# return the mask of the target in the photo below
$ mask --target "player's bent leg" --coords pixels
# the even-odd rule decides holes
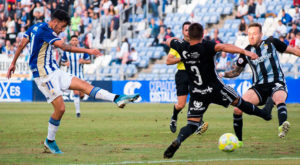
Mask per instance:
[[[278,127],[279,132],[278,136],[281,138],[285,137],[288,132],[290,127],[290,123],[287,120],[287,108],[285,103],[287,96],[287,95],[286,91],[282,90],[281,90],[274,92],[274,93],[272,97],[277,107],[278,117],[279,125],[279,129]]]
[[[184,108],[186,103],[187,97],[187,95],[182,95],[177,97],[178,99],[178,103],[174,105],[173,112],[173,114],[171,118],[170,125],[170,129],[172,133],[175,133],[177,128],[177,120],[179,112]]]
[[[56,133],[60,124],[60,121],[65,111],[65,107],[64,102],[62,96],[59,96],[56,98],[51,102],[54,108],[54,112],[51,116],[49,120],[48,129],[48,134],[46,140],[44,141],[44,145],[46,149],[49,149],[51,153],[57,154],[61,154],[62,153],[56,143],[55,138]]]
[[[234,108],[233,121],[233,125],[235,133],[238,138],[239,142],[239,147],[242,147],[243,145],[242,133],[243,127],[243,119],[242,115],[243,113],[239,108],[235,107]],[[250,89],[241,97],[245,100],[255,105],[258,105],[259,103],[259,99],[257,95],[254,90]]]

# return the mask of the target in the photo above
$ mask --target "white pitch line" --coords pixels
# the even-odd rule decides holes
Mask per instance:
[[[147,164],[164,163],[174,163],[191,162],[204,162],[221,161],[236,161],[251,160],[255,161],[256,160],[300,160],[300,158],[292,157],[284,157],[280,158],[248,158],[230,159],[208,159],[190,160],[181,159],[167,160],[163,160],[145,161],[125,161],[121,162],[105,163],[102,165],[111,165],[128,164]]]

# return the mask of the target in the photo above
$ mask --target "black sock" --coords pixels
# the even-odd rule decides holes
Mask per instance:
[[[277,105],[278,114],[279,126],[282,125],[283,122],[287,120],[287,108],[285,103],[281,103]]]
[[[197,130],[198,126],[190,124],[188,124],[184,127],[182,127],[178,135],[177,140],[177,142],[178,140],[180,144],[181,143],[187,138],[191,135]]]
[[[242,134],[243,124],[243,120],[242,115],[239,115],[233,114],[233,125],[235,133],[239,141],[242,141]]]
[[[114,101],[121,95],[116,95],[113,101]]]
[[[172,118],[173,120],[177,120],[178,113],[183,109],[178,110],[174,107],[176,106],[174,105]]]
[[[255,115],[265,119],[268,115],[269,114],[265,113],[267,112],[260,109],[256,106],[246,101],[244,101],[241,97],[239,101],[239,102],[236,106],[242,111],[250,115]]]

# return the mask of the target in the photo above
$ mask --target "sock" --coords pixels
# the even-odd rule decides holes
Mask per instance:
[[[264,111],[260,109],[256,106],[246,101],[245,101],[241,98],[240,97],[238,104],[235,106],[237,107],[244,112],[250,115],[255,115],[265,119],[266,118],[268,114]]]
[[[102,89],[98,87],[94,87],[90,93],[89,95],[94,98],[97,99],[107,100],[110,101],[114,101],[114,100],[116,96],[116,94],[111,93],[106,90]]]
[[[80,113],[80,99],[79,95],[74,95],[74,103],[76,112],[77,113],[75,114]]]
[[[47,138],[49,141],[53,141],[55,140],[55,136],[58,129],[58,127],[60,124],[60,120],[55,120],[51,117],[50,116],[48,128],[48,133]]]
[[[243,124],[243,120],[242,115],[239,115],[233,114],[233,125],[235,133],[239,141],[242,141],[242,134]]]
[[[278,114],[279,126],[281,126],[283,122],[287,120],[287,108],[285,103],[281,103],[277,105]]]
[[[174,107],[176,106],[174,105],[172,118],[173,120],[177,120],[177,119],[179,112],[183,109],[178,110]]]
[[[194,124],[188,124],[184,127],[182,127],[177,137],[177,141],[180,143],[181,143],[187,138],[191,135],[197,130],[198,126]]]

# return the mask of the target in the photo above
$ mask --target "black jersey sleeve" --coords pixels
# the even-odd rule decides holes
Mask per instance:
[[[272,44],[273,42],[274,47],[275,45],[276,50],[282,53],[287,49],[287,45],[283,42],[282,42],[278,39],[277,38],[269,37],[268,39]]]
[[[182,42],[176,39],[173,39],[170,44],[170,47],[178,52],[178,53],[181,52],[180,49],[180,43]]]
[[[216,53],[215,49],[216,43],[215,42],[207,41],[205,39],[204,43],[205,42],[208,49],[209,54],[213,55],[213,57]]]
[[[248,63],[245,55],[244,54],[240,54],[236,62],[236,65],[240,67],[246,67],[244,66]]]

